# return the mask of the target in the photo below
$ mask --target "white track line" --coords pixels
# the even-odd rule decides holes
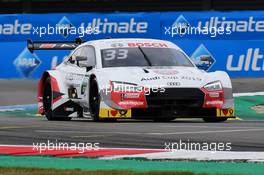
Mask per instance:
[[[169,132],[165,133],[147,133],[145,134],[154,135],[176,135],[191,134],[200,134],[215,133],[224,133],[228,132],[226,133],[235,132],[244,132],[259,131],[264,131],[264,128],[258,128],[260,129],[256,128],[258,129],[245,129],[229,130],[218,130],[220,131],[213,130],[203,131],[199,131],[183,132],[177,132],[167,133]]]
[[[221,129],[263,129],[263,127],[254,126],[250,127],[252,126],[214,126],[216,125],[212,126],[201,126],[203,125],[199,126],[185,125],[182,126],[172,125],[162,125],[159,127],[172,128],[179,128],[177,127],[183,128],[187,128],[185,127],[192,128],[208,128],[212,129],[216,128]]]
[[[233,93],[233,96],[236,97],[247,96],[251,96],[264,95],[264,92],[251,92],[247,93]]]
[[[189,160],[218,161],[242,161],[240,160],[251,162],[264,162],[264,152],[254,152],[224,151],[218,151],[214,152],[208,151],[202,151],[182,150],[175,150],[177,151],[170,152],[150,153],[145,154],[129,155],[127,155],[106,157],[99,158],[102,159],[111,159],[132,158],[144,158],[152,160]]]

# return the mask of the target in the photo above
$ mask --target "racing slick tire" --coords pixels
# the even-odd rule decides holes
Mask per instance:
[[[48,77],[45,81],[43,91],[43,104],[46,118],[50,121],[54,120],[67,121],[71,120],[71,118],[69,117],[55,117],[52,110],[52,101],[53,97],[52,93],[52,89],[50,77]]]
[[[223,118],[213,117],[209,117],[207,118],[203,118],[204,122],[211,123],[223,122],[227,120],[229,118]]]
[[[96,78],[94,78],[91,80],[90,87],[90,94],[91,94],[89,98],[90,106],[90,110],[91,116],[94,122],[102,122],[100,121],[109,122],[114,122],[117,120],[115,119],[100,119],[99,114],[100,108],[100,104],[101,98],[99,92],[98,86],[97,83]]]

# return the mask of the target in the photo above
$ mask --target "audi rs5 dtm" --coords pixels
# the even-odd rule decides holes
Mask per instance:
[[[34,42],[28,39],[28,49],[32,52],[35,50],[55,50],[68,49],[73,50],[67,58],[53,70],[49,70],[45,71],[40,79],[38,86],[38,112],[46,116],[48,120],[69,120],[74,117],[90,117],[95,121],[123,119],[150,119],[160,121],[169,121],[179,117],[202,118],[207,122],[220,122],[228,119],[234,117],[234,105],[231,82],[229,76],[223,71],[208,72],[198,69],[185,53],[179,47],[172,43],[167,41],[150,39],[105,39],[83,42],[79,38],[74,42]]]

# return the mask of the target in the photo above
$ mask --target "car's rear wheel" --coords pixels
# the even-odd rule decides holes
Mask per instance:
[[[46,118],[49,120],[55,120],[68,121],[72,119],[69,117],[54,117],[54,115],[52,109],[52,101],[53,97],[52,93],[52,89],[50,77],[48,77],[45,81],[43,91],[43,105],[45,113]]]
[[[218,117],[220,118],[216,117],[209,117],[207,118],[203,118],[204,122],[212,123],[223,122],[227,120],[229,118],[223,118],[225,117],[222,118]]]

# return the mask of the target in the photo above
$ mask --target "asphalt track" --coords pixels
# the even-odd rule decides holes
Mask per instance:
[[[156,123],[148,121],[120,121],[116,123],[95,123],[89,120],[83,120],[77,119],[68,122],[62,121],[48,121],[44,118],[40,117],[22,117],[15,116],[10,113],[4,116],[0,116],[0,144],[23,145],[31,145],[34,143],[47,143],[48,140],[55,143],[60,142],[91,143],[99,143],[101,147],[152,148],[165,149],[165,143],[178,143],[181,141],[187,143],[202,143],[221,142],[226,143],[230,142],[232,147],[232,151],[264,151],[264,121],[228,121],[224,123],[205,123],[200,120],[192,120],[188,119],[182,120],[176,120],[172,122],[164,123]],[[0,105],[27,104],[35,103],[36,81],[21,80],[0,80]],[[234,92],[249,92],[264,91],[264,79],[233,79]]]

